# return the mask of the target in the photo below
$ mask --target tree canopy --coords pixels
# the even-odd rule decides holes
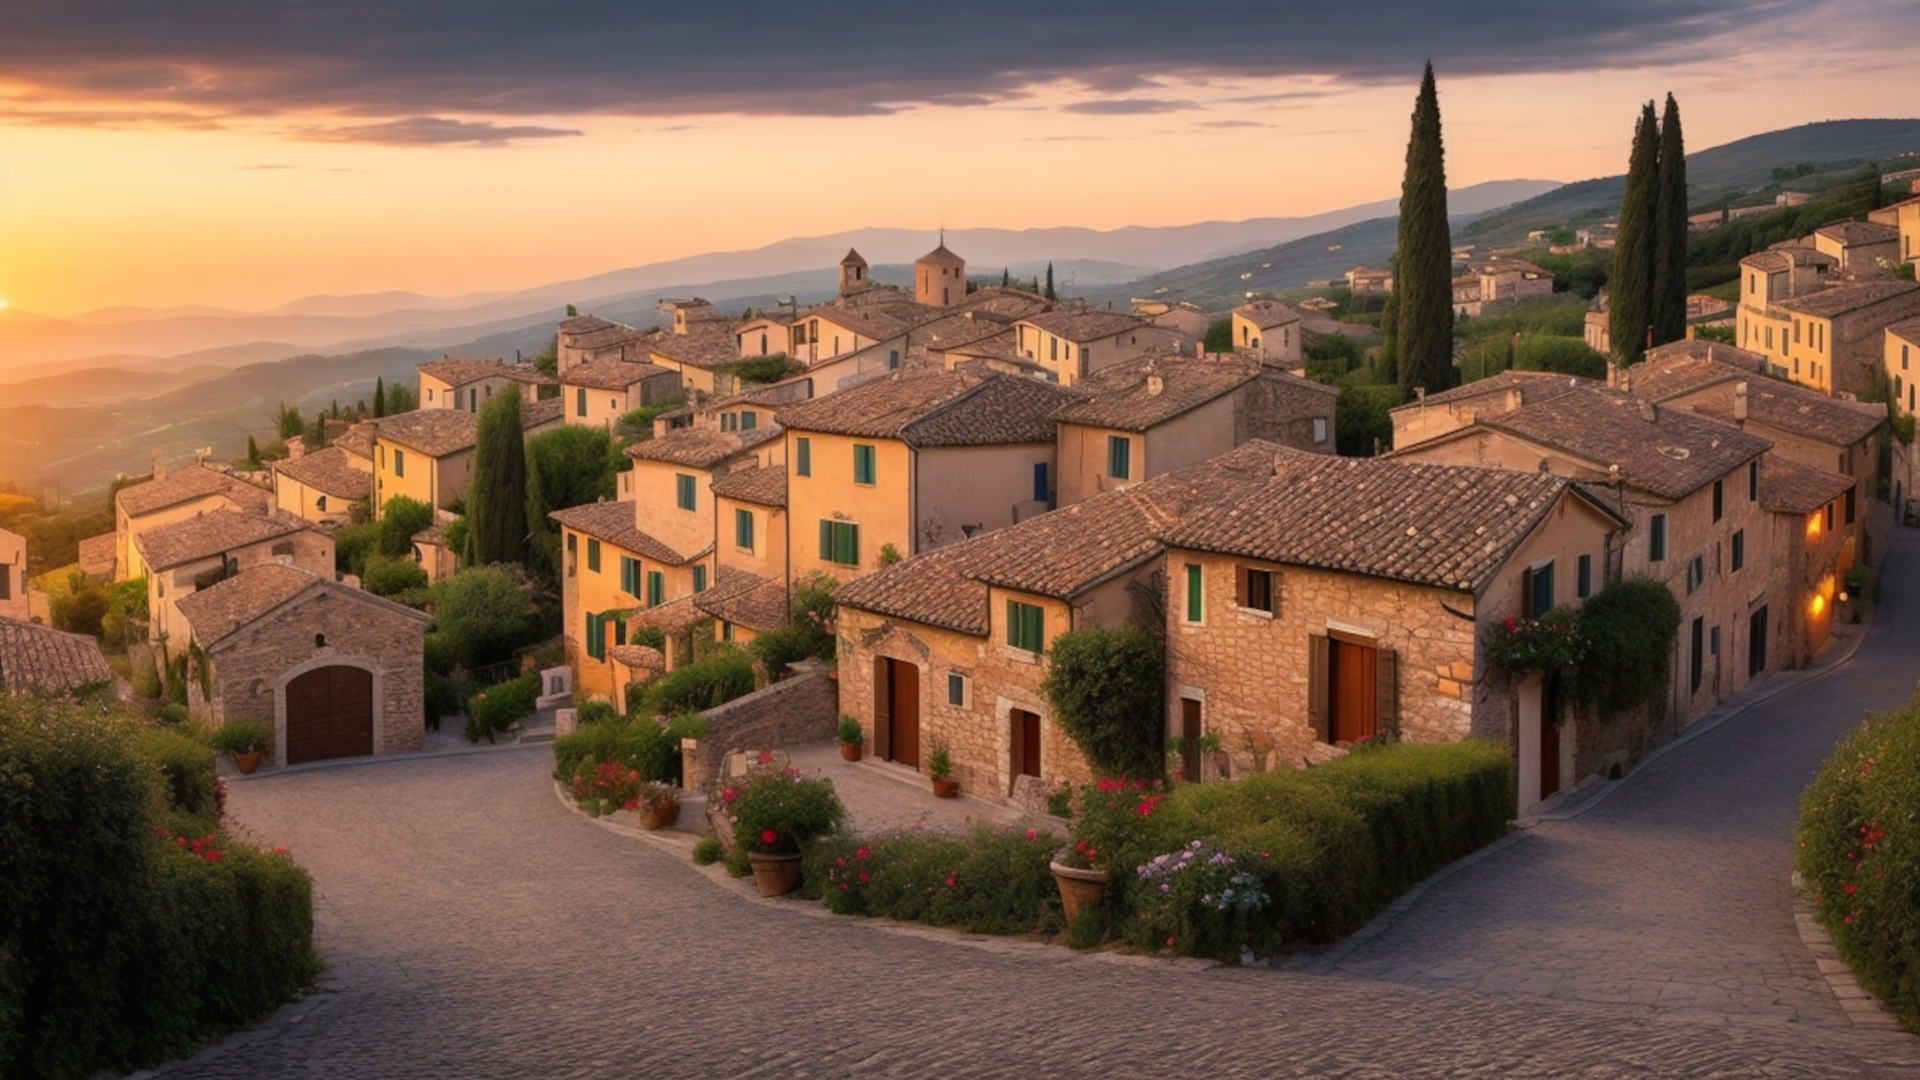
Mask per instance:
[[[517,388],[510,388],[481,408],[473,469],[468,491],[467,518],[469,522],[469,565],[483,566],[495,563],[524,564],[528,556],[529,538],[527,515],[527,467],[520,398]]]
[[[1452,256],[1440,115],[1432,63],[1427,64],[1413,115],[1398,221],[1398,241],[1395,259],[1393,355],[1403,395],[1418,385],[1433,393],[1453,386]]]

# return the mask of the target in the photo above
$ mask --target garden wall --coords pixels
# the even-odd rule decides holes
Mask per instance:
[[[685,755],[683,787],[699,789],[718,776],[724,756],[731,751],[773,749],[793,744],[833,739],[838,719],[838,685],[825,668],[811,662],[793,663],[792,676],[702,713],[709,725],[709,734],[699,740],[697,749]]]

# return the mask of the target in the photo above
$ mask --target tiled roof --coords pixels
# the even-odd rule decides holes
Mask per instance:
[[[1840,316],[1920,290],[1920,283],[1889,279],[1844,285],[1777,302],[1774,307],[1793,313],[1817,317],[1830,318]]]
[[[560,381],[563,386],[605,390],[623,390],[645,379],[662,374],[672,374],[670,369],[649,363],[627,361],[616,359],[603,359],[575,365],[562,374]]]
[[[706,470],[711,469],[730,458],[783,434],[778,425],[741,432],[725,432],[709,427],[692,427],[675,429],[648,440],[636,443],[624,452],[634,460],[659,461]]]
[[[1024,321],[1058,337],[1078,343],[1096,341],[1133,329],[1148,325],[1148,321],[1129,314],[1115,311],[1091,310],[1080,311],[1062,310],[1033,315]]]
[[[887,341],[907,333],[919,320],[912,318],[899,318],[891,311],[881,308],[852,308],[829,303],[821,305],[809,311],[802,319],[817,319],[837,325],[877,342]]]
[[[1256,327],[1264,330],[1300,322],[1300,316],[1295,310],[1280,302],[1272,300],[1260,300],[1234,308],[1232,313],[1252,321]]]
[[[869,266],[867,262],[855,249],[850,247],[847,254],[841,261],[841,265],[855,265],[863,267]]]
[[[117,542],[116,534],[111,532],[83,539],[78,543],[78,562],[83,568],[89,565],[111,565],[115,562]]]
[[[1847,247],[1898,241],[1899,236],[1898,228],[1868,221],[1850,220],[1821,226],[1814,231],[1816,235],[1837,241]]]
[[[631,500],[614,502],[599,502],[550,512],[548,516],[562,525],[653,561],[669,565],[684,565],[697,559],[704,553],[683,554],[636,528],[635,503]]]
[[[783,580],[767,578],[731,567],[720,567],[713,586],[693,597],[695,607],[714,617],[759,632],[771,631],[785,626],[790,618],[786,585]]]
[[[1616,464],[1627,483],[1665,497],[1679,499],[1771,448],[1771,441],[1677,409],[1663,407],[1605,390],[1581,388],[1521,408],[1478,416],[1476,423],[1581,458],[1602,474]]]
[[[1168,533],[1168,545],[1467,591],[1478,591],[1569,489],[1573,481],[1547,473],[1393,460],[1328,457],[1263,443],[1248,443],[1265,451],[1266,474],[1250,473],[1232,497],[1204,502]]]
[[[693,627],[710,616],[695,606],[693,596],[682,596],[658,606],[642,610],[627,620],[630,628],[656,627],[670,635],[678,633]]]
[[[1180,356],[1160,356],[1132,360],[1105,368],[1086,377],[1076,386],[1085,396],[1064,406],[1053,415],[1057,422],[1141,432],[1242,387],[1259,376],[1260,366],[1236,360],[1205,360]],[[1156,378],[1160,389],[1153,389]]]
[[[560,322],[557,327],[558,333],[578,335],[610,328],[619,325],[590,314],[589,314],[570,317]]]
[[[785,507],[787,503],[787,472],[784,464],[776,465],[755,465],[734,469],[711,482],[711,490],[715,496],[770,507]]]
[[[569,344],[574,349],[592,351],[645,341],[651,338],[662,336],[657,330],[644,332],[621,324],[609,324],[590,331],[574,332]]]
[[[896,438],[916,447],[1045,442],[1053,441],[1052,412],[1075,397],[1073,392],[1039,380],[988,372],[951,372],[937,369],[878,378],[820,398],[786,407],[775,415],[783,427],[858,437]]]
[[[90,636],[65,632],[0,615],[0,690],[56,696],[91,683],[111,681],[114,676],[96,641]]]
[[[123,489],[115,496],[120,508],[131,517],[137,517],[184,502],[212,495],[223,494],[244,505],[264,508],[268,502],[267,493],[229,475],[199,465],[179,469],[161,478]]]
[[[1701,357],[1672,354],[1630,368],[1634,396],[1661,403],[1714,387],[1720,392],[1711,397],[1674,405],[1678,408],[1730,424],[1734,422],[1733,410],[1737,384],[1745,382],[1748,388],[1748,417],[1752,423],[1841,447],[1861,442],[1886,420],[1885,406],[1838,399],[1798,385],[1766,377],[1745,368]],[[1726,346],[1717,347],[1727,353],[1742,352]]]
[[[949,311],[973,311],[978,315],[1008,322],[1029,317],[1052,309],[1058,305],[1053,301],[1049,301],[1039,294],[1009,287],[989,286],[967,294],[948,308]]]
[[[711,369],[741,362],[739,344],[728,327],[711,328],[703,326],[684,335],[667,334],[659,335],[647,341],[647,349],[651,354],[671,360],[690,368]]]
[[[628,667],[660,672],[665,670],[666,664],[664,655],[658,650],[648,646],[633,644],[611,646],[607,651],[608,657],[613,661],[627,665]]]
[[[1006,332],[1007,326],[997,319],[975,315],[971,312],[961,312],[940,318],[916,327],[910,332],[909,343],[935,350],[953,349]]]
[[[955,563],[958,545],[911,558],[839,586],[835,596],[836,604],[981,637],[990,633],[989,586],[964,574]]]
[[[232,634],[310,590],[323,590],[423,624],[432,621],[430,616],[362,590],[343,585],[298,568],[276,563],[257,565],[178,600],[178,607],[192,629],[194,641],[211,650]]]
[[[936,346],[955,356],[965,358],[977,357],[1011,362],[1033,371],[1045,371],[1044,367],[1036,363],[1018,349],[1016,331],[1007,329],[990,336],[961,345]]]
[[[1772,511],[1804,514],[1813,512],[1842,496],[1856,484],[1852,477],[1769,454],[1761,463],[1759,499],[1763,508]]]
[[[374,424],[370,422],[362,422],[353,426],[344,434],[333,440],[331,446],[364,459],[371,460],[374,452],[373,443]]]
[[[305,454],[301,458],[281,461],[274,464],[275,472],[331,496],[352,500],[363,498],[371,491],[372,475],[348,463],[346,452],[336,446]]]
[[[1912,344],[1920,344],[1920,317],[1903,321],[1892,325],[1887,328],[1887,332]]]
[[[311,528],[303,519],[283,512],[262,515],[218,509],[181,521],[157,527],[135,535],[134,542],[150,569],[163,570],[281,538]]]
[[[1835,266],[1837,262],[1833,258],[1811,247],[1804,247],[1796,245],[1774,248],[1744,257],[1741,261],[1741,265],[1771,273],[1788,271],[1797,265],[1827,268]]]
[[[1697,338],[1684,338],[1673,342],[1648,349],[1643,362],[1627,369],[1634,392],[1638,394],[1642,379],[1654,379],[1664,377],[1657,374],[1670,364],[1676,364],[1685,359],[1705,360],[1742,369],[1749,373],[1765,372],[1767,362],[1764,355],[1730,345]]]
[[[462,410],[444,409],[419,409],[382,418],[377,422],[376,437],[436,458],[475,447],[479,420],[476,414]]]
[[[449,356],[419,365],[417,370],[422,374],[435,378],[455,387],[487,378],[508,378],[523,383],[537,385],[553,382],[531,364],[508,365],[501,359],[464,359]]]
[[[915,263],[928,262],[949,265],[960,265],[964,263],[963,259],[945,247],[941,242],[936,248],[917,259]]]
[[[1558,373],[1509,370],[1441,392],[1427,394],[1424,398],[1396,407],[1392,411],[1415,410],[1424,405],[1450,404],[1493,395],[1503,395],[1510,390],[1520,390],[1524,402],[1540,401],[1583,386],[1599,386],[1598,381]]]
[[[549,398],[540,400],[524,401],[522,405],[522,426],[524,431],[562,419],[564,412],[564,402],[558,398]]]

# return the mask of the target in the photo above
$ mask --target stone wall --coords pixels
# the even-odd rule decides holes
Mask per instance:
[[[725,755],[731,751],[775,749],[793,744],[822,741],[834,737],[838,715],[838,685],[824,668],[805,662],[793,665],[794,675],[703,713],[709,725],[709,734],[699,740],[697,749],[683,759],[686,772],[682,785],[697,790],[718,776]]]

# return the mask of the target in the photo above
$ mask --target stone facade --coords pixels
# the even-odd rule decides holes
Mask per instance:
[[[684,758],[683,787],[696,790],[717,777],[727,753],[743,750],[763,750],[831,738],[836,730],[838,687],[827,671],[813,664],[795,664],[795,675],[703,713],[709,725],[709,734],[700,739],[696,750]]]

